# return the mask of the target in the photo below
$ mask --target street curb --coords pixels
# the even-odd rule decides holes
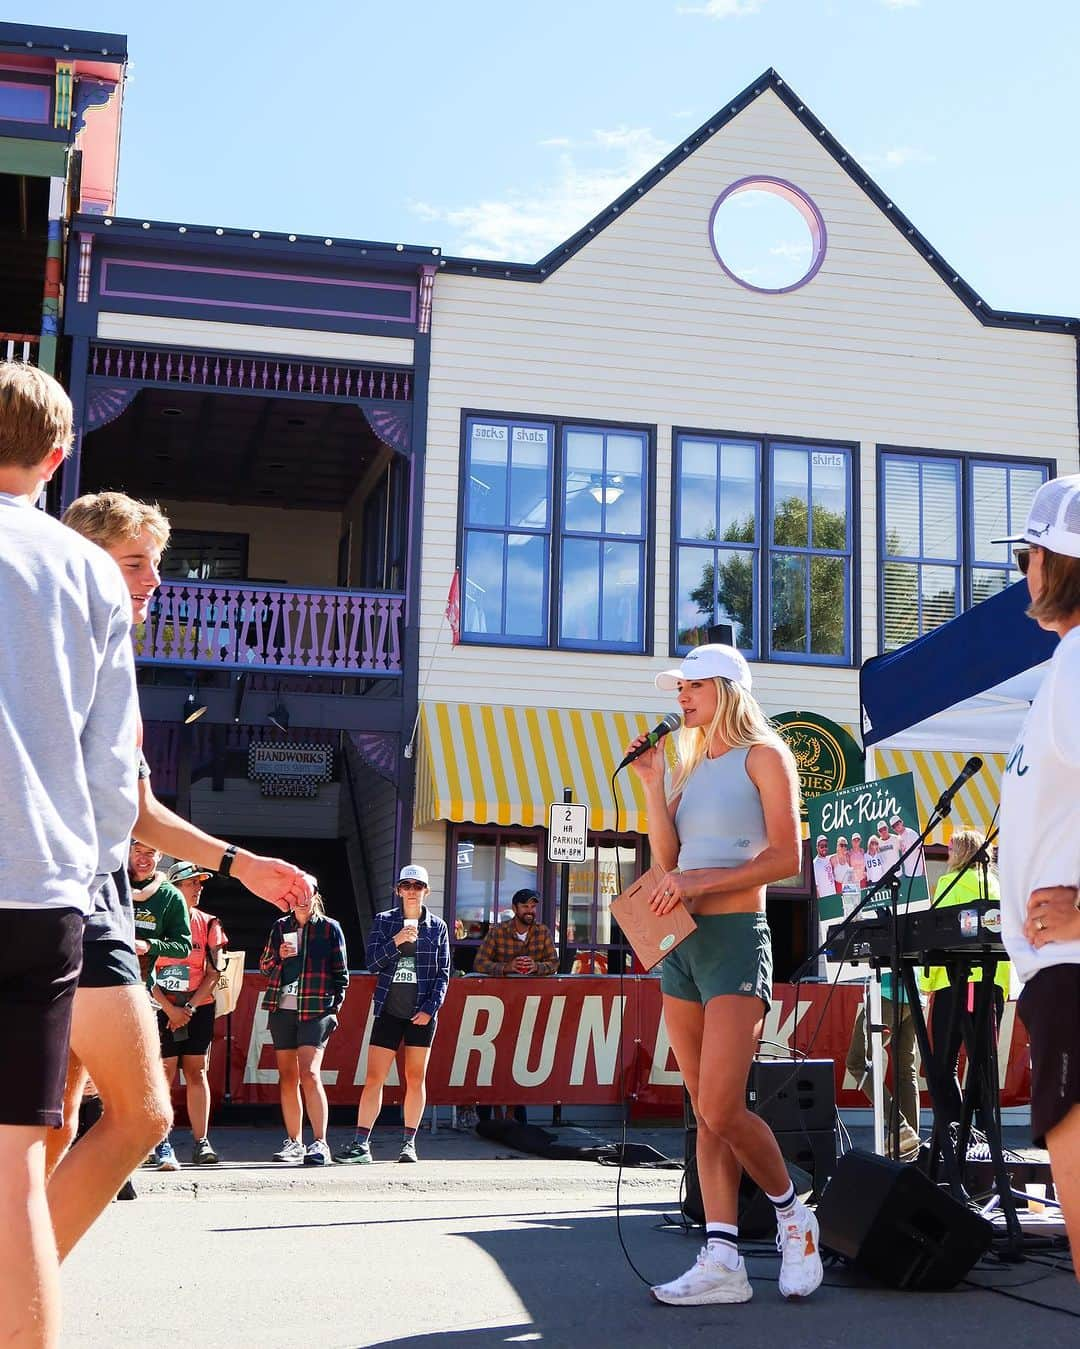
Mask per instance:
[[[175,1197],[182,1195],[198,1200],[269,1194],[294,1198],[340,1198],[355,1201],[388,1196],[405,1199],[413,1195],[477,1195],[494,1193],[551,1194],[595,1193],[614,1196],[619,1169],[590,1163],[563,1163],[572,1169],[552,1176],[549,1162],[541,1169],[531,1167],[516,1156],[508,1165],[472,1162],[465,1167],[436,1162],[406,1168],[387,1162],[364,1167],[334,1165],[328,1168],[285,1167],[273,1170],[256,1167],[211,1172],[211,1168],[186,1168],[180,1173],[139,1172],[132,1178],[139,1197]],[[633,1191],[638,1199],[668,1200],[677,1206],[682,1176],[678,1170],[623,1169],[621,1189]]]

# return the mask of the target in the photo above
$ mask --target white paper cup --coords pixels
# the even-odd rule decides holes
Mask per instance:
[[[283,933],[283,944],[290,949],[290,955],[295,957],[298,953],[299,939],[299,933],[295,932]]]
[[[403,925],[405,929],[410,930],[414,935],[418,930],[418,919],[412,918],[405,918],[403,921]]]

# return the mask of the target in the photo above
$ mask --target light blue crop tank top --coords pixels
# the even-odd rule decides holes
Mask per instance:
[[[749,747],[731,749],[716,758],[703,758],[683,788],[675,816],[675,825],[680,843],[678,865],[681,870],[733,866],[748,861],[763,851],[768,841],[759,791],[747,774],[746,763]]]

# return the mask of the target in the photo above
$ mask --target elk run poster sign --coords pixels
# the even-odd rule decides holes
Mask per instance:
[[[808,808],[814,887],[821,921],[837,920],[847,915],[919,837],[913,774],[903,773],[868,783],[851,785],[810,799]],[[903,862],[900,875],[899,903],[903,908],[929,900],[923,849],[920,843]],[[870,902],[873,907],[889,903],[886,889]]]

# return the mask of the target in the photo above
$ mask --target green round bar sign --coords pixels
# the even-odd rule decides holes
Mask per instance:
[[[865,760],[859,745],[850,732],[832,720],[811,712],[793,711],[775,716],[771,719],[790,748],[797,763],[802,801],[802,814],[806,814],[805,802],[810,798],[865,782]]]

